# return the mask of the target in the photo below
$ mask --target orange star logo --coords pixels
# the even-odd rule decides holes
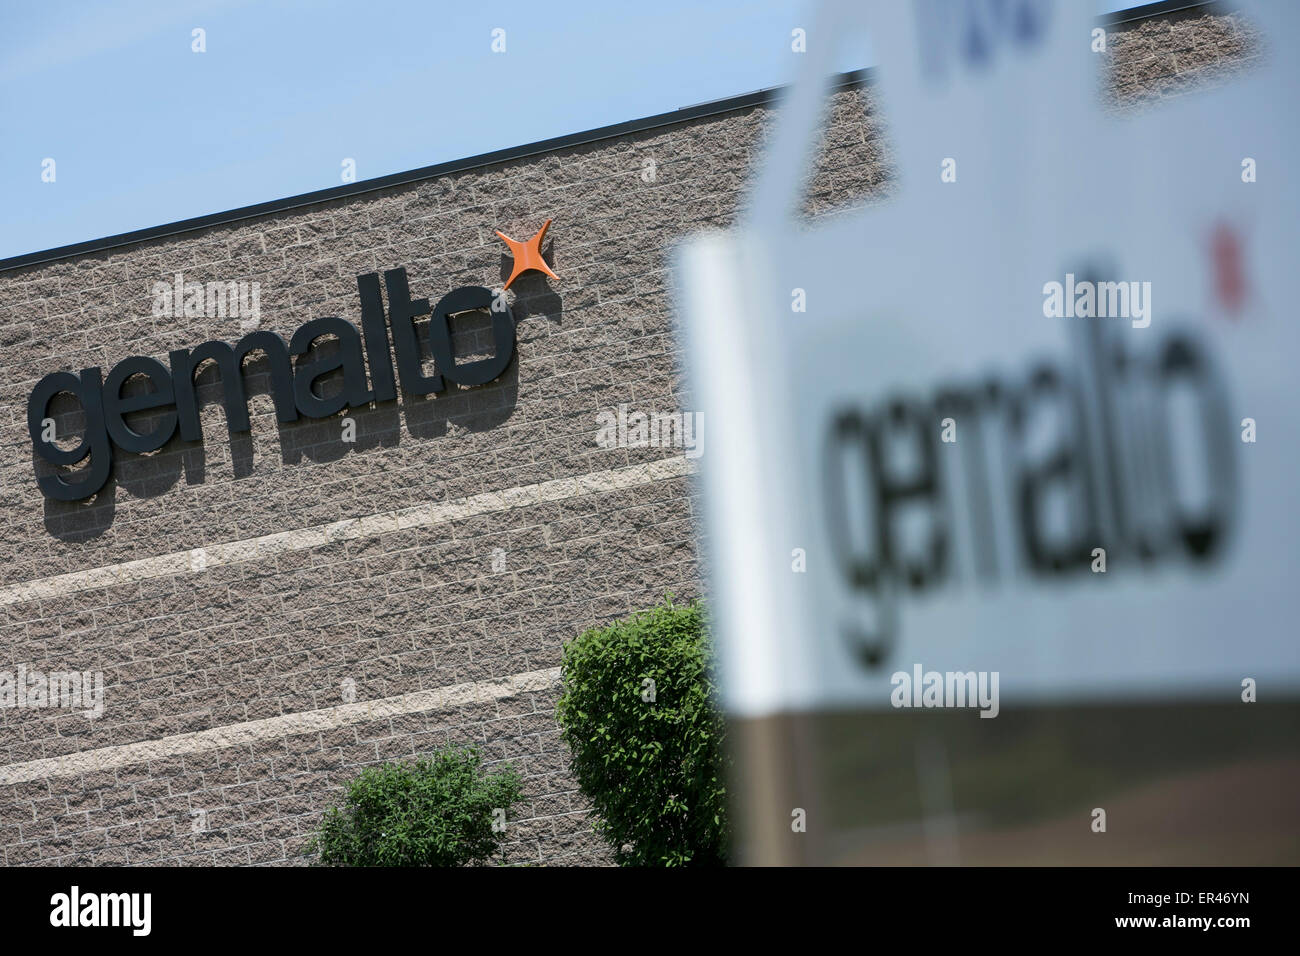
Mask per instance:
[[[548,218],[539,231],[530,239],[522,243],[512,239],[499,230],[495,232],[509,247],[514,257],[514,265],[511,274],[504,287],[508,289],[515,279],[522,273],[529,270],[535,270],[543,272],[555,279],[559,278],[544,261],[541,251],[541,245],[552,221]]]

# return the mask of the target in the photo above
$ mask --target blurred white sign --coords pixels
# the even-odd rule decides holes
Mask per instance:
[[[694,406],[714,424],[702,463],[708,549],[727,708],[742,717],[840,704],[887,708],[895,671],[1000,672],[1003,709],[1020,700],[1192,695],[1235,700],[1244,678],[1255,678],[1261,695],[1293,695],[1300,686],[1294,622],[1300,617],[1300,505],[1294,489],[1300,442],[1296,381],[1300,343],[1290,283],[1300,258],[1300,204],[1289,164],[1300,152],[1295,109],[1300,5],[1276,4],[1244,10],[1276,54],[1255,71],[1124,118],[1103,113],[1089,4],[924,0],[869,8],[833,3],[810,35],[806,69],[788,99],[754,192],[751,219],[733,234],[706,236],[683,247],[677,264]],[[806,228],[791,226],[834,43],[866,28],[881,58],[877,80],[899,187],[892,200]]]

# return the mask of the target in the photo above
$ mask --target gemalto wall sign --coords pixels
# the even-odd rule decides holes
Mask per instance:
[[[159,450],[178,431],[185,442],[202,440],[194,377],[200,366],[211,359],[219,368],[228,430],[232,433],[250,431],[242,362],[257,350],[266,355],[271,373],[270,392],[279,422],[332,416],[343,409],[396,400],[396,384],[378,273],[356,276],[363,329],[333,315],[307,321],[287,342],[276,332],[261,330],[248,333],[233,346],[217,340],[169,352],[169,365],[140,355],[122,360],[103,379],[99,367],[51,373],[40,380],[28,399],[28,423],[35,453],[54,465],[73,466],[90,457],[89,467],[80,473],[36,476],[44,495],[63,501],[83,500],[99,492],[111,474],[113,446],[135,454]],[[402,390],[417,396],[443,392],[448,381],[467,387],[485,385],[504,373],[514,353],[516,322],[504,298],[481,286],[453,288],[431,308],[428,299],[412,299],[404,267],[383,272],[393,344]],[[484,309],[491,315],[494,352],[490,358],[458,364],[453,354],[449,319],[453,314]],[[79,446],[65,451],[41,436],[50,401],[64,391],[78,399],[85,413],[85,430]],[[522,243],[497,233],[510,247],[516,259],[505,289],[523,272],[536,269],[558,279],[542,258],[540,247],[551,222],[549,218],[536,235]],[[428,339],[437,374],[424,375],[414,319],[429,314]],[[125,422],[127,413],[170,408],[151,431],[139,433]],[[291,357],[306,355],[318,338],[333,336],[339,343],[337,354],[292,364]],[[339,394],[324,399],[313,390],[313,382],[341,368],[345,385]],[[124,397],[122,387],[137,375],[149,380],[150,391]]]

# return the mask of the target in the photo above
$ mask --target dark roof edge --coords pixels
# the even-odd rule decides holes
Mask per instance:
[[[765,104],[780,94],[785,87],[775,87],[712,101],[646,117],[357,182],[115,235],[7,258],[0,260],[0,272],[39,264],[299,208],[526,157]],[[1114,25],[1193,8],[1215,6],[1218,0],[1162,0],[1099,17],[1103,24]],[[836,90],[870,83],[871,68],[839,74],[831,87]]]
[[[1154,2],[1107,14],[1098,18],[1104,25],[1113,26],[1190,9],[1206,7],[1226,7],[1231,5],[1212,0],[1160,0],[1160,2]]]

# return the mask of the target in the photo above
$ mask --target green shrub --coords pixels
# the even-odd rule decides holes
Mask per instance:
[[[728,839],[723,751],[725,732],[712,674],[713,656],[701,605],[674,606],[670,594],[662,605],[601,629],[591,629],[566,644],[563,662],[564,689],[556,712],[579,786],[599,816],[596,827],[613,848],[616,861],[624,865],[719,865],[725,863]]]
[[[506,812],[521,797],[521,778],[509,765],[491,775],[484,770],[480,753],[475,748],[446,748],[413,763],[389,763],[366,769],[347,785],[343,808],[330,807],[308,851],[319,852],[320,864],[351,866],[456,866],[489,860],[503,834],[494,831],[494,810]]]

